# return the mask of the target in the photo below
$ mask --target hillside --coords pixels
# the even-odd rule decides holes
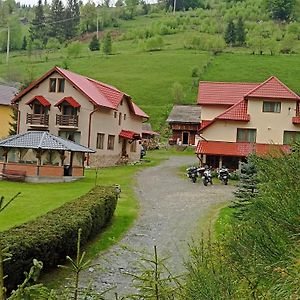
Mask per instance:
[[[67,47],[53,49],[22,51],[11,51],[9,66],[5,64],[5,53],[0,54],[0,76],[10,80],[15,80],[27,83],[40,76],[55,64],[79,73],[113,85],[131,95],[136,103],[151,117],[151,122],[155,130],[161,130],[174,102],[181,103],[195,103],[199,80],[261,82],[271,75],[275,75],[296,92],[300,92],[300,86],[298,82],[300,75],[300,56],[297,52],[300,47],[300,41],[295,37],[292,49],[289,54],[279,53],[289,29],[288,25],[279,29],[284,38],[276,40],[276,51],[270,52],[267,43],[259,50],[255,49],[249,42],[242,47],[232,47],[219,44],[226,26],[226,18],[217,27],[218,10],[207,10],[199,9],[194,11],[182,12],[177,12],[175,16],[168,13],[155,13],[142,16],[137,16],[132,20],[120,20],[117,29],[109,28],[100,34],[101,38],[108,31],[112,31],[113,41],[113,50],[112,55],[106,55],[98,51],[92,52],[87,48],[92,34],[87,35],[87,38],[81,37]],[[250,20],[246,24],[248,36],[256,24],[254,20]],[[266,20],[273,31],[277,25]],[[231,12],[232,8],[227,10],[227,14]],[[209,15],[216,18],[209,19]],[[205,23],[208,27],[204,28]]]

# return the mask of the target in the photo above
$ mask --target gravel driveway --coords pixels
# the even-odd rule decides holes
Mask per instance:
[[[175,156],[157,166],[144,169],[137,176],[137,184],[136,191],[140,204],[140,215],[135,223],[118,245],[113,247],[92,262],[99,265],[105,269],[89,271],[84,277],[92,281],[97,291],[116,286],[115,292],[120,296],[127,294],[133,290],[130,286],[131,278],[123,272],[135,273],[135,263],[138,259],[138,255],[129,249],[140,251],[144,250],[148,253],[153,253],[153,246],[157,245],[160,257],[171,256],[168,260],[168,266],[175,272],[180,272],[184,270],[183,261],[188,255],[188,242],[193,238],[197,238],[197,226],[209,207],[228,200],[232,198],[232,186],[217,185],[205,187],[198,182],[194,184],[187,178],[178,177],[178,168],[183,165],[197,164],[196,158],[187,156]]]

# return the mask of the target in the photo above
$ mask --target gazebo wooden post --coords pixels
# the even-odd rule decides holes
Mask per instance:
[[[36,175],[39,176],[40,172],[41,161],[42,153],[41,149],[38,149],[36,150],[37,152],[36,156],[37,160],[37,168]]]
[[[60,162],[60,166],[64,167],[62,166],[64,166],[65,155],[65,151],[63,150],[58,152],[60,153],[60,159],[61,160]]]
[[[72,174],[69,176],[72,176],[73,172],[73,167],[74,153],[75,152],[71,151],[70,160],[69,170],[71,170]]]

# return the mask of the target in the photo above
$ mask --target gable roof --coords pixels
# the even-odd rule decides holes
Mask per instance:
[[[214,82],[200,81],[199,84],[198,93],[197,104],[200,105],[206,104],[211,105],[215,104],[220,105],[233,105],[242,100],[245,94],[246,94],[254,88],[258,86],[258,83],[246,83],[224,82]]]
[[[131,106],[131,97],[123,92],[114,87],[95,80],[79,74],[55,66],[41,77],[32,83],[26,88],[17,95],[12,101],[14,103],[18,102],[21,98],[23,96],[41,82],[50,76],[55,72],[59,73],[63,77],[71,83],[76,89],[87,97],[94,105],[99,106],[105,107],[111,109],[116,109],[119,105],[121,101],[124,97],[129,100],[129,105],[135,115],[145,118],[149,118],[149,116],[143,112],[140,108],[135,108],[136,105],[132,104]]]
[[[14,97],[18,91],[16,88],[11,86],[0,84],[0,105],[11,105],[11,101]]]
[[[170,114],[167,120],[168,123],[184,123],[199,124],[200,122],[200,116],[201,110],[199,106],[193,105],[174,105]]]
[[[285,99],[300,100],[300,97],[295,93],[291,90],[277,78],[275,76],[271,76],[271,77],[250,91],[245,95],[245,98],[253,97],[254,98],[266,98],[277,99],[275,98]]]
[[[54,150],[61,150],[75,152],[94,153],[95,151],[82,145],[76,143],[72,141],[63,139],[63,138],[56,136],[44,131],[27,131],[26,133],[20,134],[15,135],[8,138],[0,141],[0,147],[9,148],[18,148],[31,149]]]

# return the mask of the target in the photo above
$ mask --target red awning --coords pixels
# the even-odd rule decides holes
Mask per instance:
[[[132,131],[122,130],[119,135],[119,137],[127,139],[136,140],[142,139],[141,138],[139,133],[136,133]]]
[[[199,141],[197,146],[196,153],[199,154],[230,156],[247,157],[250,153],[254,152],[258,155],[265,155],[269,153],[274,153],[280,151],[289,152],[291,148],[287,145],[265,144],[252,143],[242,142],[231,142],[209,141]]]
[[[38,102],[45,107],[50,107],[51,105],[51,104],[47,99],[42,96],[38,95],[40,96],[36,96],[30,100],[25,104],[30,105],[35,101],[39,101]]]
[[[62,99],[53,106],[57,107],[62,106],[60,105],[64,102],[66,102],[71,106],[75,108],[78,108],[82,106],[72,97],[65,97]]]

